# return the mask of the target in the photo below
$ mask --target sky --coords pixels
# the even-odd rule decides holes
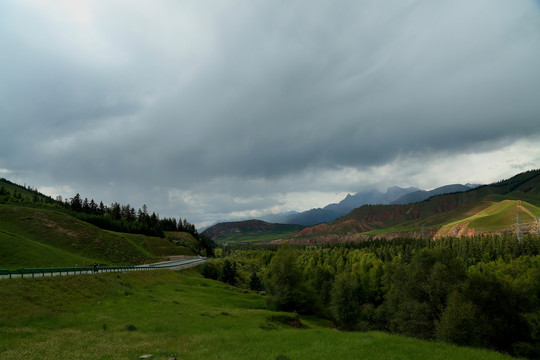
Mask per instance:
[[[172,0],[3,0],[0,9],[0,177],[36,188],[53,197],[71,198],[76,194],[109,204],[115,201],[138,208],[145,204],[162,217],[183,217],[200,227],[219,221],[241,219],[294,210],[302,211],[340,201],[349,193],[395,186],[414,186],[427,190],[453,183],[488,183],[508,178],[523,171],[540,168],[540,1],[525,0],[480,0],[458,1],[434,0],[292,0],[196,1]]]

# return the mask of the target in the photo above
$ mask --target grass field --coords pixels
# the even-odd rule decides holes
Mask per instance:
[[[33,359],[136,359],[145,354],[152,354],[154,359],[260,359],[488,359],[511,359],[506,356],[489,351],[457,347],[451,345],[390,335],[379,332],[352,333],[335,331],[325,320],[311,317],[302,317],[303,328],[293,327],[299,324],[294,314],[272,312],[265,309],[265,300],[263,296],[203,278],[194,270],[180,272],[164,271],[70,276],[48,278],[1,280],[0,296],[3,300],[0,309],[0,360]]]

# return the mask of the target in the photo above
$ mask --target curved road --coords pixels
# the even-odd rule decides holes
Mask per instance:
[[[166,268],[174,270],[191,267],[205,261],[207,258],[197,257],[197,258],[177,260],[168,261],[157,263],[146,265],[141,265],[136,267],[141,267],[154,268],[152,269],[159,268]]]
[[[168,261],[150,264],[140,265],[134,267],[126,270],[116,270],[116,272],[131,271],[144,271],[164,269],[177,270],[193,267],[205,261],[207,258],[198,257],[194,258]],[[50,276],[71,275],[77,275],[81,274],[80,270],[65,272],[41,273],[35,273],[33,277],[32,274],[11,274],[11,279],[12,278],[19,278],[23,277],[25,278]],[[93,270],[90,266],[87,272],[81,272],[84,274],[93,274]],[[0,279],[9,279],[10,275],[0,275]],[[98,272],[109,271],[106,269],[102,269],[98,268]]]

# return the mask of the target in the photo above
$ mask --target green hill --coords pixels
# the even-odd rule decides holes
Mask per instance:
[[[163,238],[132,234],[128,234],[106,231],[61,212],[11,205],[0,205],[0,268],[69,266],[90,264],[96,262],[102,264],[138,264],[157,257],[186,254],[186,249],[175,244]]]
[[[248,221],[225,222],[214,225],[205,230],[202,234],[217,242],[222,243],[247,242],[270,241],[290,236],[304,228],[302,225],[290,224],[280,224],[270,223],[259,220],[246,220]]]
[[[36,206],[43,207],[49,207],[61,208],[57,201],[39,192],[39,191],[28,186],[22,186],[14,183],[4,178],[0,178],[0,204],[15,204]]]
[[[437,233],[435,237],[446,236],[455,236],[479,234],[490,232],[501,233],[516,232],[517,217],[519,213],[519,221],[523,231],[533,232],[538,231],[539,225],[538,218],[540,215],[540,208],[525,202],[518,200],[503,200],[503,201],[495,203],[487,208],[471,216],[461,220],[455,221],[443,226]]]
[[[461,359],[482,360],[511,359],[511,357],[487,350],[474,349],[376,332],[341,332],[334,329],[323,319],[267,310],[264,296],[225,285],[216,281],[205,279],[193,271],[174,272],[166,270],[147,272],[132,272],[125,274],[108,274],[67,276],[48,278],[1,280],[0,293],[3,303],[0,307],[0,358],[4,360],[43,359],[137,359],[146,354],[157,360],[178,359],[270,359],[374,359]]]

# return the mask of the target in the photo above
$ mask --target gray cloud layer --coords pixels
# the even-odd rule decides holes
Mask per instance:
[[[203,222],[205,210],[225,216],[228,212],[268,208],[286,202],[275,198],[290,192],[311,191],[351,191],[351,179],[341,182],[331,177],[343,174],[344,169],[355,169],[358,183],[373,169],[407,159],[431,160],[493,150],[539,136],[540,92],[540,13],[532,1],[479,0],[463,2],[409,0],[363,1],[299,1],[283,3],[272,1],[205,2],[178,1],[99,1],[38,3],[9,1],[0,4],[0,44],[5,51],[0,60],[0,110],[1,122],[0,167],[55,184],[70,184],[80,191],[94,191],[97,198],[110,193],[111,200],[151,202],[172,213],[188,212]]]

